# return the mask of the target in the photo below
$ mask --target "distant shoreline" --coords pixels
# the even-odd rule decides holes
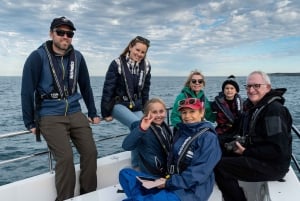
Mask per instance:
[[[300,76],[300,73],[268,73],[268,75],[273,76]]]

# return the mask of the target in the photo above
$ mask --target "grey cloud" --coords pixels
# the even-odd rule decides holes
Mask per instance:
[[[13,33],[6,41],[0,43],[0,49],[4,49],[7,55],[13,51],[22,54],[30,52],[48,38],[49,25],[54,17],[67,16],[73,21],[77,29],[74,39],[75,46],[90,58],[95,58],[107,66],[112,58],[118,56],[130,40],[137,35],[145,36],[151,40],[151,45],[148,57],[157,58],[157,63],[170,63],[174,60],[184,63],[185,59],[200,63],[213,55],[217,55],[228,47],[236,47],[246,44],[250,44],[268,39],[279,40],[286,37],[300,37],[300,1],[294,1],[255,0],[247,1],[234,0],[228,1],[191,0],[187,1],[161,0],[119,0],[115,1],[107,0],[75,0],[71,2],[53,0],[33,2],[28,0],[18,0],[14,1],[4,1],[1,6],[0,13],[1,38]],[[177,59],[179,54],[182,59]]]

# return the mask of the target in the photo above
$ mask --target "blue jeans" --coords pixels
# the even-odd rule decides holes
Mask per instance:
[[[133,112],[130,110],[125,106],[120,104],[115,104],[113,108],[112,113],[113,118],[114,118],[124,125],[128,127],[130,130],[131,125],[133,122],[141,120],[141,119],[143,116],[144,115],[142,111],[137,111]]]
[[[154,189],[147,189],[143,187],[142,186],[140,182],[136,179],[136,176],[150,176],[146,174],[141,172],[138,172],[132,169],[128,168],[123,168],[119,173],[119,182],[128,198],[123,200],[124,201],[180,201],[179,197],[172,191],[171,191],[164,189],[152,188]]]
[[[113,109],[112,112],[112,116],[121,123],[131,129],[131,125],[133,122],[141,120],[141,119],[143,116],[144,115],[142,111],[137,111],[133,112],[130,110],[125,106],[120,104],[116,104]],[[134,151],[131,151],[131,161],[132,165],[134,168],[138,167],[139,156],[137,151],[136,150],[132,150]]]

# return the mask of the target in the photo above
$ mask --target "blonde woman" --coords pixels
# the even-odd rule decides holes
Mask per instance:
[[[179,100],[185,99],[188,98],[196,98],[204,102],[205,110],[205,119],[209,121],[214,122],[215,120],[215,116],[212,111],[210,103],[207,98],[206,98],[203,90],[205,86],[205,78],[203,74],[199,71],[196,70],[191,72],[187,79],[183,88],[178,96],[176,97],[171,114],[171,124],[176,128],[177,128],[177,124],[181,122],[181,116],[179,111],[178,110],[179,105],[178,104]]]

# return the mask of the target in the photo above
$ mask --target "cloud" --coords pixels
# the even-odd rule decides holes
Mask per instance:
[[[199,68],[205,75],[225,75],[234,73],[238,75],[245,75],[259,67],[268,72],[280,72],[285,71],[294,72],[299,69],[300,19],[300,1],[276,1],[272,0],[260,1],[256,0],[248,1],[233,0],[229,1],[203,1],[193,0],[187,1],[159,0],[138,1],[128,0],[106,1],[86,0],[75,0],[70,2],[55,0],[34,2],[28,0],[4,1],[0,9],[0,24],[1,28],[0,35],[0,60],[8,66],[0,70],[1,75],[21,75],[23,65],[27,56],[45,41],[49,39],[49,29],[52,19],[59,16],[66,16],[73,21],[77,29],[73,42],[75,48],[81,51],[85,57],[92,75],[104,75],[110,62],[121,53],[130,40],[138,34],[151,39],[151,46],[148,53],[148,57],[152,65],[153,74],[162,76],[173,75],[187,75],[191,69]]]

